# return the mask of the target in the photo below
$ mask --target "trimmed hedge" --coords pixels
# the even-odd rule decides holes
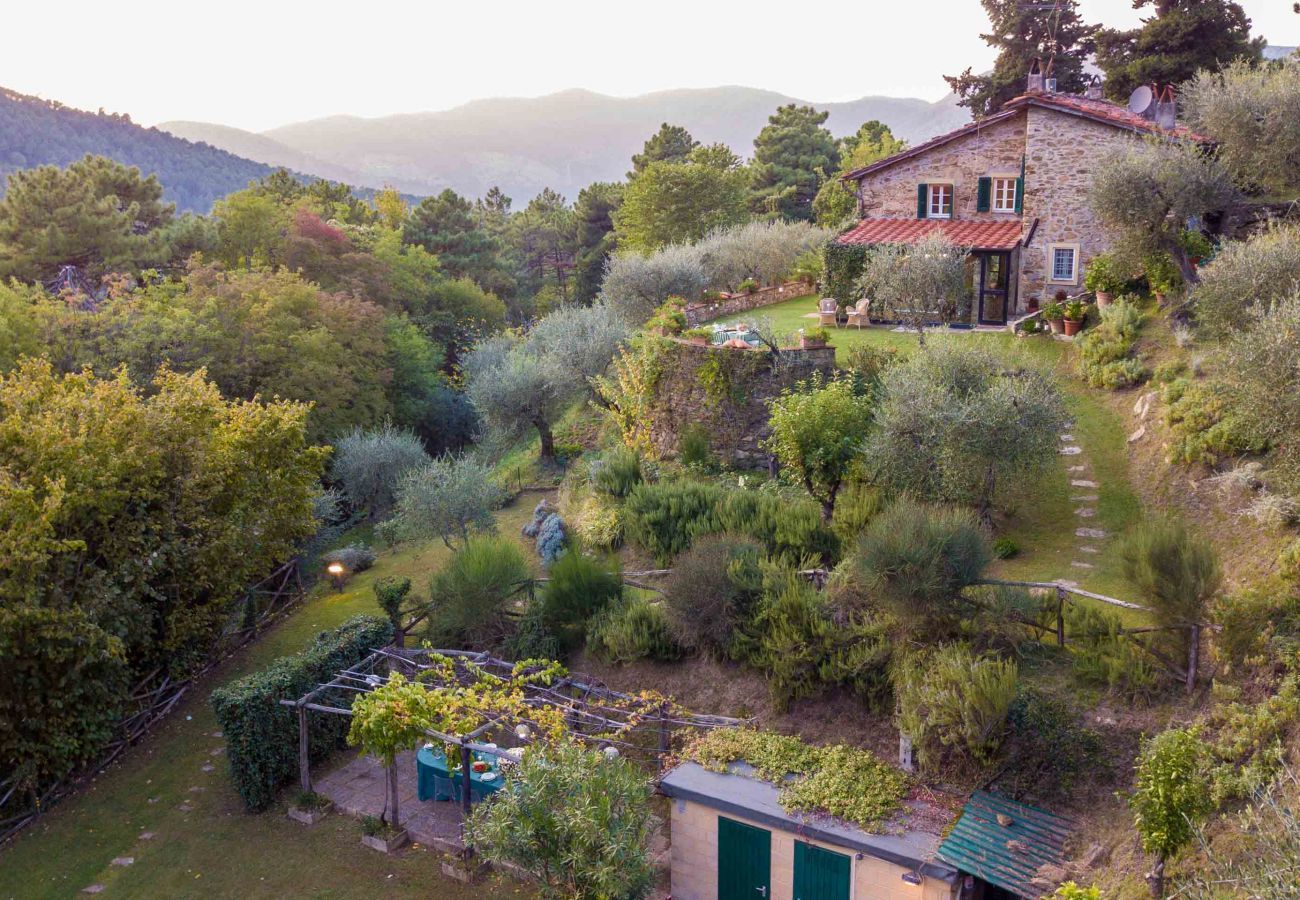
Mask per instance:
[[[298,772],[298,716],[292,708],[280,705],[280,699],[294,699],[364,658],[373,650],[392,642],[392,624],[377,616],[359,615],[348,620],[334,630],[320,633],[308,649],[296,655],[280,658],[264,669],[215,690],[209,699],[226,739],[231,777],[249,812],[263,811],[274,802],[278,789],[295,778]],[[350,720],[340,715],[309,715],[309,737],[312,762],[320,761],[344,746]]]

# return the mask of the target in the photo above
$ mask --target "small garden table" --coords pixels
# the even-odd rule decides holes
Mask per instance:
[[[420,801],[431,800],[448,801],[459,798],[461,788],[461,775],[460,771],[450,772],[444,752],[440,749],[426,747],[419,750],[416,757],[417,777],[417,796]],[[481,773],[470,771],[471,801],[476,802],[502,788],[504,779],[491,760],[481,760],[489,763],[488,771]]]

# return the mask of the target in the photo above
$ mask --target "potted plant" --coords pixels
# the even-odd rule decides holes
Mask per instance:
[[[685,302],[679,297],[669,297],[664,303],[657,307],[645,324],[649,331],[665,336],[671,336],[681,334],[688,324],[685,312]]]
[[[386,853],[391,853],[403,846],[409,840],[409,834],[406,829],[395,826],[378,817],[368,814],[361,819],[362,844],[376,850]]]
[[[818,328],[807,329],[801,332],[800,341],[800,349],[813,349],[825,347],[829,339],[829,334],[826,329],[818,327]]]
[[[1064,306],[1064,332],[1066,336],[1074,336],[1082,327],[1086,314],[1086,309],[1084,303],[1078,300],[1074,300]]]
[[[310,826],[321,820],[329,811],[332,807],[331,800],[313,791],[303,791],[299,790],[295,795],[288,809],[288,816],[294,820]]]
[[[1088,264],[1084,277],[1084,288],[1094,293],[1098,307],[1105,307],[1112,301],[1115,294],[1123,291],[1129,279],[1121,270],[1113,255],[1103,253],[1096,256]]]
[[[756,293],[759,288],[758,282],[752,278],[747,278],[738,285],[738,291],[750,295]]]
[[[1027,312],[1032,313],[1038,311],[1039,307],[1039,298],[1035,295],[1031,295],[1027,301]]]
[[[713,333],[711,329],[704,327],[697,327],[683,331],[682,336],[690,343],[697,346],[708,346]]]
[[[1167,296],[1182,288],[1182,276],[1173,258],[1167,253],[1160,253],[1147,258],[1145,272],[1149,288],[1159,304],[1164,305]]]
[[[1057,302],[1052,302],[1043,307],[1041,318],[1048,323],[1050,329],[1053,334],[1062,334],[1064,330],[1064,323],[1065,311],[1063,306]]]

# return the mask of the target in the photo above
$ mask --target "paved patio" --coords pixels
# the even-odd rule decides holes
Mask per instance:
[[[461,838],[461,809],[459,803],[451,801],[418,801],[417,796],[417,777],[414,751],[407,751],[397,757],[399,808],[402,824],[409,830],[412,841],[453,853],[463,850]],[[384,807],[385,781],[383,768],[371,757],[352,756],[336,768],[314,779],[314,790],[332,801],[338,811],[356,816],[380,815]]]

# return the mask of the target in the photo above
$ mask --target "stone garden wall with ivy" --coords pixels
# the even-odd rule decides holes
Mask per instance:
[[[800,281],[760,288],[752,293],[722,294],[717,300],[694,302],[686,308],[685,313],[689,327],[693,327],[716,318],[733,315],[809,294],[813,290],[807,283]],[[814,308],[810,302],[810,311]]]
[[[769,455],[760,444],[769,435],[767,402],[797,382],[810,378],[817,371],[828,377],[834,371],[835,348],[784,349],[776,357],[768,350],[700,346],[675,338],[644,335],[617,363],[624,392],[615,412],[628,442],[659,458],[677,457],[683,437],[691,429],[705,436],[720,462],[742,468],[767,468]]]

